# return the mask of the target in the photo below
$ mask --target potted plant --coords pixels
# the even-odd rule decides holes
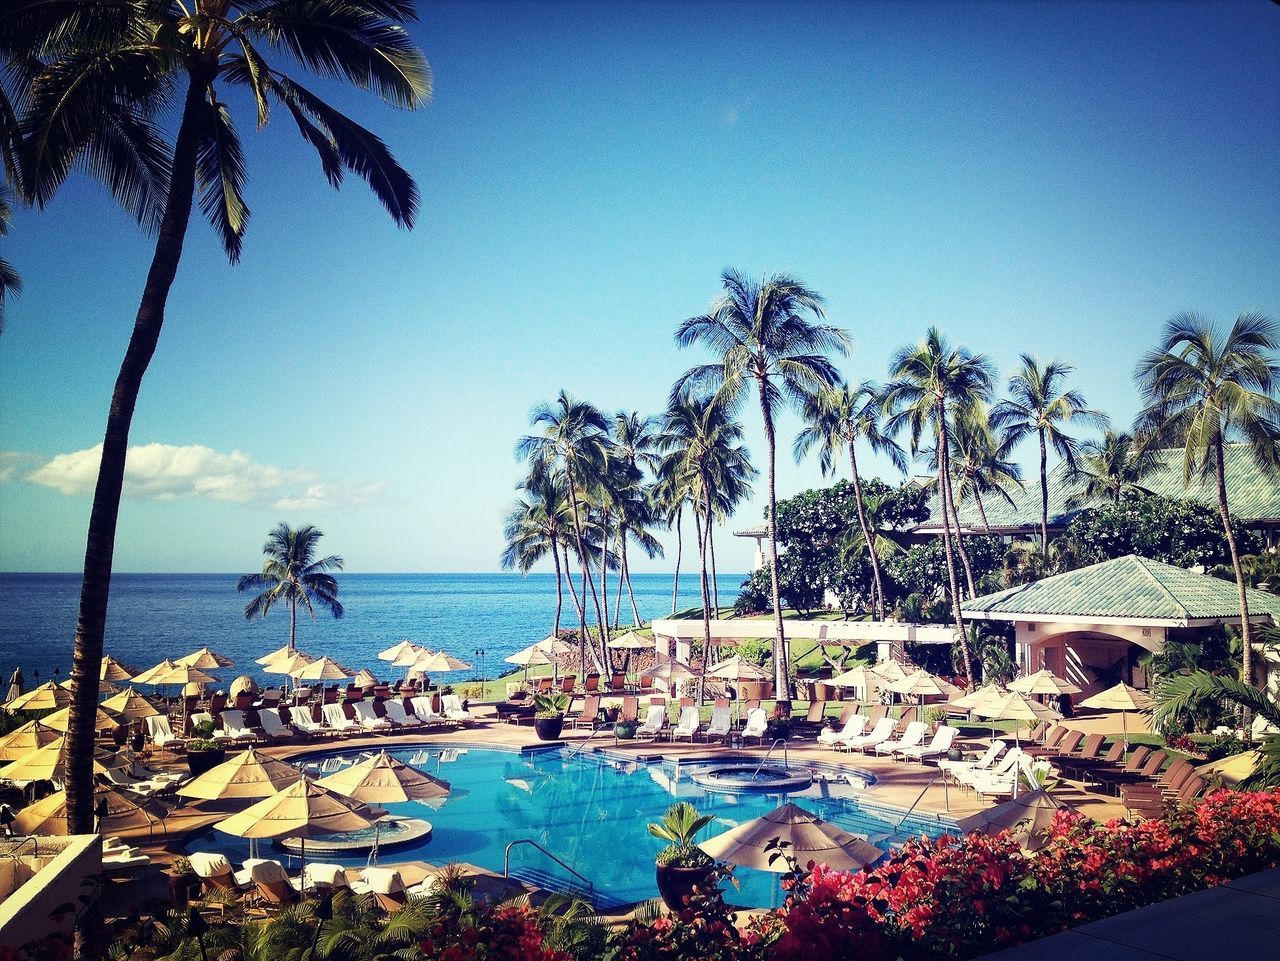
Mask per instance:
[[[534,703],[534,723],[535,731],[539,739],[548,741],[559,739],[562,730],[564,714],[569,704],[569,697],[563,694],[535,694]]]
[[[618,720],[614,726],[614,731],[615,737],[619,740],[627,740],[634,739],[637,728],[636,720]]]
[[[179,857],[174,860],[168,871],[168,883],[171,902],[176,909],[185,909],[192,899],[192,893],[199,890],[201,883],[200,879],[192,867],[188,859],[184,857]]]
[[[931,732],[936,732],[941,725],[947,720],[948,716],[947,710],[940,706],[927,709],[924,714],[925,720],[930,726]]]
[[[657,886],[664,902],[670,910],[680,910],[696,886],[705,889],[712,881],[716,866],[715,861],[695,844],[697,833],[714,821],[714,816],[700,814],[692,804],[683,801],[670,805],[661,822],[648,824],[648,833],[670,843],[658,855],[656,861]]]
[[[772,714],[766,725],[766,738],[770,742],[780,739],[784,741],[789,740],[792,730],[792,721],[789,709],[781,704],[776,705]]]
[[[191,776],[198,776],[225,761],[225,750],[221,744],[210,740],[214,727],[212,721],[204,721],[193,728],[191,732],[192,736],[186,742],[186,760]]]

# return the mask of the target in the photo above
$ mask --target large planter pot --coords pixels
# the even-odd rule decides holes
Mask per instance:
[[[540,740],[550,741],[559,739],[563,725],[563,716],[547,718],[536,718],[534,724],[536,734]]]
[[[634,739],[636,731],[636,726],[631,723],[619,723],[614,725],[614,731],[615,737],[619,740],[627,740]]]
[[[200,878],[194,874],[169,874],[168,879],[168,885],[171,903],[175,909],[186,909],[194,894],[198,893],[201,886]]]
[[[685,907],[685,899],[692,895],[695,887],[706,890],[715,868],[714,864],[695,868],[671,866],[656,864],[657,885],[664,904],[671,910],[679,910]]]
[[[225,750],[221,748],[211,750],[187,751],[186,759],[189,770],[193,777],[200,775],[222,763],[225,759]]]

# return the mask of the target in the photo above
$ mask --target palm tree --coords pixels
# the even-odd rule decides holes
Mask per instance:
[[[1072,476],[1079,489],[1080,499],[1106,499],[1118,503],[1126,493],[1152,494],[1152,490],[1143,483],[1150,476],[1168,470],[1154,445],[1142,444],[1130,433],[1107,430],[1100,441],[1091,439],[1081,443],[1077,466]]]
[[[864,441],[873,452],[886,456],[904,474],[908,465],[901,447],[881,430],[883,414],[879,389],[872,381],[863,381],[855,386],[848,384],[822,390],[805,398],[802,405],[802,416],[807,425],[795,438],[793,453],[797,463],[815,446],[819,446],[819,463],[823,474],[834,474],[837,459],[847,450],[854,489],[858,521],[864,543],[874,543],[867,517],[865,498],[858,468],[856,446]],[[874,607],[877,620],[885,617],[885,594],[880,564],[875,550],[869,550],[868,556],[873,578]]]
[[[923,440],[931,439],[937,452],[937,486],[942,507],[944,553],[947,565],[952,612],[963,657],[967,682],[971,687],[974,679],[972,658],[963,618],[952,537],[949,505],[953,503],[950,488],[950,434],[954,418],[963,416],[988,400],[994,378],[991,362],[984,355],[975,355],[965,348],[952,348],[937,328],[930,328],[921,342],[900,349],[891,361],[890,372],[891,380],[885,387],[884,404],[889,416],[887,428],[890,433],[908,430],[913,454],[920,453]]]
[[[343,617],[344,609],[338,598],[339,582],[328,572],[343,570],[344,563],[341,557],[332,555],[316,559],[316,546],[323,533],[311,525],[294,529],[281,522],[269,535],[263,550],[265,557],[262,572],[243,576],[237,582],[237,592],[259,591],[243,610],[245,618],[265,617],[275,605],[282,602],[288,605],[290,612],[289,650],[295,649],[297,616],[299,605],[314,619],[316,606],[330,612],[335,619]]]
[[[1232,677],[1196,669],[1189,673],[1160,678],[1156,687],[1157,704],[1153,716],[1157,730],[1171,723],[1187,724],[1194,723],[1196,715],[1208,707],[1231,705],[1238,709],[1246,720],[1251,714],[1260,717],[1274,728],[1280,728],[1280,704],[1265,690]],[[1280,786],[1280,734],[1271,733],[1264,738],[1259,750],[1259,758],[1255,771],[1239,786],[1249,789],[1266,789]]]
[[[619,524],[620,578],[614,618],[615,627],[618,621],[624,581],[629,595],[635,625],[640,626],[640,618],[631,581],[627,548],[629,540],[635,540],[650,559],[662,555],[662,547],[647,529],[653,522],[652,501],[643,479],[646,472],[651,473],[656,469],[660,459],[656,449],[657,419],[652,417],[642,417],[636,412],[618,411],[615,415],[612,429],[613,443],[619,457],[629,468],[631,482],[619,494],[617,501]]]
[[[663,522],[668,530],[674,530],[677,548],[673,581],[672,604],[671,612],[673,616],[678,612],[679,580],[683,553],[682,522],[684,508],[691,501],[688,489],[680,484],[677,477],[663,475],[660,468],[651,491],[655,515]]]
[[[1007,433],[993,429],[984,406],[960,418],[953,424],[951,457],[958,499],[961,503],[972,498],[985,531],[991,531],[982,496],[996,496],[1011,506],[1015,504],[1009,488],[1022,486],[1021,467],[1009,457],[1014,441]]]
[[[991,412],[991,424],[997,430],[1004,430],[1013,445],[1034,434],[1038,440],[1042,515],[1041,520],[1041,542],[1047,548],[1048,490],[1047,456],[1050,445],[1066,464],[1069,472],[1076,470],[1079,442],[1065,431],[1073,421],[1103,430],[1110,424],[1106,415],[1088,407],[1082,394],[1075,390],[1063,390],[1064,382],[1074,368],[1060,361],[1050,361],[1042,367],[1031,355],[1021,354],[1021,367],[1009,377],[1007,388],[1011,396],[999,402]]]
[[[565,542],[570,524],[567,494],[563,477],[548,472],[529,478],[524,486],[525,496],[517,498],[508,513],[504,529],[506,545],[501,556],[501,564],[504,569],[518,569],[525,575],[539,562],[549,555],[553,561],[556,578],[556,604],[552,636],[559,636],[563,600],[564,572],[560,562],[560,545]]]
[[[13,267],[4,259],[0,258],[0,335],[4,329],[6,301],[21,293],[22,285],[21,278]],[[8,235],[12,218],[12,210],[8,202],[8,197],[4,189],[0,185],[0,238]]]
[[[729,268],[722,275],[723,291],[706,314],[683,321],[675,337],[681,348],[702,343],[718,356],[718,362],[694,367],[678,380],[672,396],[709,388],[730,410],[736,409],[753,385],[756,391],[764,425],[767,450],[767,519],[775,635],[773,639],[775,682],[778,698],[786,699],[789,688],[788,661],[778,581],[778,555],[776,539],[776,419],[786,406],[797,406],[805,397],[839,382],[839,375],[826,354],[847,352],[848,336],[844,330],[819,322],[824,316],[823,297],[787,275],[770,275],[758,283]]]
[[[540,434],[524,436],[516,445],[516,456],[529,462],[531,476],[546,472],[560,472],[567,485],[573,532],[578,555],[583,567],[584,592],[589,591],[593,600],[600,633],[601,653],[592,655],[602,670],[608,659],[607,646],[608,634],[607,623],[591,571],[590,557],[584,533],[582,510],[586,491],[607,468],[609,461],[608,421],[596,407],[561,390],[554,403],[536,406],[531,416],[531,426],[543,428]],[[585,649],[590,647],[586,626],[586,597],[583,593],[578,639]]]
[[[841,540],[839,546],[839,556],[844,563],[855,563],[866,553],[869,563],[878,565],[880,559],[900,554],[903,549],[899,543],[884,533],[886,525],[882,518],[896,499],[896,492],[888,490],[878,494],[870,494],[865,497],[862,509],[866,524],[860,523],[860,530],[850,530]],[[882,605],[888,604],[882,587],[875,587],[873,582],[873,592],[879,592],[878,602]]]
[[[1146,405],[1138,418],[1139,434],[1156,442],[1182,445],[1184,483],[1189,483],[1193,474],[1215,478],[1219,510],[1237,584],[1242,622],[1242,678],[1247,685],[1252,683],[1252,627],[1249,618],[1245,578],[1230,515],[1225,478],[1224,446],[1227,442],[1243,441],[1259,469],[1273,473],[1280,465],[1280,405],[1275,398],[1280,369],[1273,358],[1279,342],[1274,322],[1257,313],[1242,313],[1225,334],[1205,319],[1193,313],[1182,313],[1169,320],[1159,346],[1140,361],[1135,374]]]
[[[430,72],[425,58],[401,25],[416,19],[412,0],[344,0],[328,4],[291,0],[205,0],[103,3],[98,0],[13,0],[0,15],[0,47],[10,65],[22,65],[24,117],[17,186],[27,201],[44,207],[77,164],[104,181],[127,210],[156,235],[155,248],[130,339],[112,395],[89,524],[72,672],[74,694],[68,736],[68,812],[72,830],[82,834],[92,830],[92,719],[95,714],[116,528],[131,422],[142,380],[158,342],[169,292],[177,273],[198,185],[201,210],[212,223],[231,262],[238,260],[250,212],[243,199],[246,165],[226,89],[246,88],[260,128],[268,122],[273,104],[286,110],[318,155],[324,175],[336,187],[348,170],[365,179],[398,225],[412,227],[419,197],[413,180],[378,137],[329,105],[266,58],[278,53],[323,77],[345,80],[397,106],[416,109],[430,96]],[[161,129],[172,117],[176,123],[172,150]]]

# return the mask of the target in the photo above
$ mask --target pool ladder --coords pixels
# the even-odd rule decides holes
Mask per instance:
[[[586,739],[573,747],[565,756],[566,759],[571,759],[583,750],[588,743],[594,739],[597,735],[611,733],[612,729],[608,727],[596,728]]]
[[[528,845],[533,847],[545,856],[559,865],[584,884],[590,897],[594,899],[594,883],[554,854],[532,839],[528,838],[523,838],[511,842],[506,845],[504,852],[504,877],[509,880],[512,878],[510,861],[512,848],[522,845]]]
[[[944,804],[945,810],[949,811],[949,796],[948,783],[945,776],[945,772],[941,771],[927,783],[899,821],[895,826],[895,831],[901,828],[924,797],[928,790],[941,779],[944,789]]]
[[[752,774],[753,779],[756,777],[765,765],[775,749],[781,744],[784,760],[784,770],[789,770],[789,758],[787,746],[787,742],[780,738],[773,741],[760,763]]]

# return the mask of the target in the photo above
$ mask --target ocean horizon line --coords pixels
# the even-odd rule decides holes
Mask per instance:
[[[337,576],[498,576],[525,579],[533,577],[555,578],[555,571],[541,571],[525,574],[508,571],[477,570],[385,571],[344,571],[338,572]],[[126,576],[163,576],[186,577],[193,576],[224,577],[239,577],[245,575],[245,571],[197,571],[193,570],[143,571],[116,571],[111,572],[113,577]],[[0,571],[0,576],[81,576],[83,572],[78,570],[62,571]],[[633,571],[632,576],[653,576],[674,577],[675,570],[665,571]],[[749,576],[747,572],[717,571],[717,578]],[[697,576],[700,572],[683,570],[680,577]]]

